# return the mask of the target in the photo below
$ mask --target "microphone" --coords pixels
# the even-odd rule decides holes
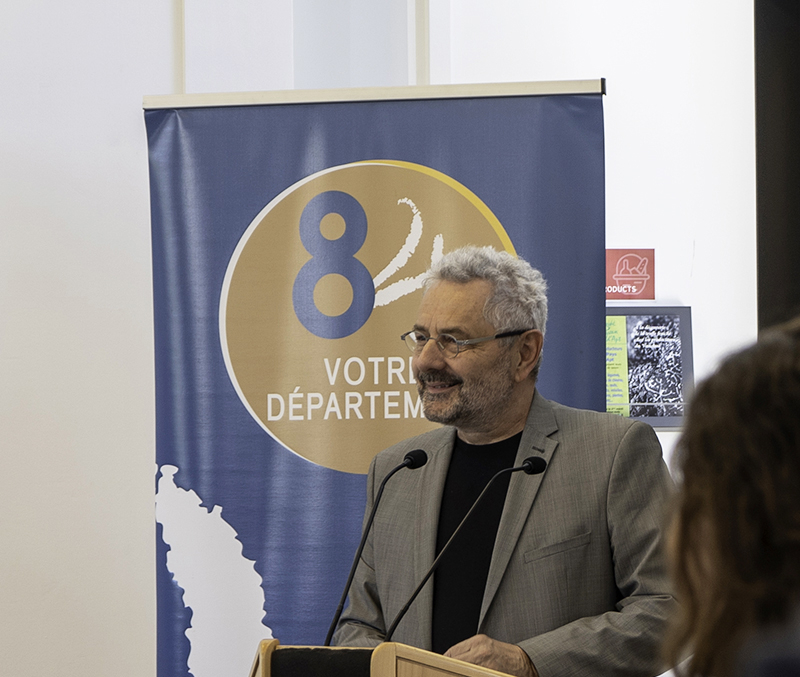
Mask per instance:
[[[424,466],[428,459],[426,452],[421,449],[414,449],[405,455],[403,462],[390,471],[385,477],[380,485],[374,501],[373,506],[363,530],[362,537],[354,558],[345,587],[325,640],[324,646],[329,646],[339,620],[361,556],[386,484],[393,475],[404,468],[414,469]]]
[[[412,594],[408,601],[396,616],[386,633],[384,641],[389,642],[396,628],[424,586],[436,570],[445,553],[471,515],[479,504],[495,480],[504,474],[522,471],[529,475],[535,475],[543,473],[547,467],[547,463],[542,457],[532,456],[525,459],[520,466],[504,469],[495,474],[489,481],[441,550],[435,559],[430,568]]]
[[[547,466],[547,462],[541,456],[532,456],[525,459],[522,464],[521,468],[527,475],[534,475],[543,473]],[[511,471],[512,473],[520,468],[512,468]]]
[[[415,469],[424,466],[427,462],[428,458],[426,452],[421,449],[416,449],[409,452],[405,455],[403,463],[400,467],[404,466],[410,469]],[[394,469],[387,477],[391,476],[398,469]]]

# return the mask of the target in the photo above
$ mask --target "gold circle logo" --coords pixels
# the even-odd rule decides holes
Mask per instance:
[[[229,376],[243,404],[266,432],[291,451],[314,463],[344,472],[364,473],[376,452],[405,438],[436,427],[424,418],[410,366],[411,356],[399,336],[412,327],[421,298],[421,276],[443,253],[468,244],[490,246],[516,253],[500,222],[477,196],[452,178],[428,167],[400,161],[361,161],[330,168],[299,181],[272,200],[246,229],[230,261],[223,286],[220,307],[221,344]]]

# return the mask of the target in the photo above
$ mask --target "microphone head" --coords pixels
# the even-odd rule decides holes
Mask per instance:
[[[428,457],[425,451],[421,449],[416,449],[407,453],[404,458],[404,462],[409,469],[415,469],[423,466],[427,463]]]
[[[525,459],[522,464],[524,472],[529,475],[534,475],[541,474],[547,468],[547,462],[542,457],[536,456],[532,456]]]

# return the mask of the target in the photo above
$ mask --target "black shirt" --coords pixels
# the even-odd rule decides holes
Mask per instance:
[[[482,601],[498,527],[510,479],[511,473],[506,473],[494,483],[447,552],[434,575],[432,635],[432,650],[442,654],[455,644],[476,634]],[[511,438],[487,445],[470,445],[457,437],[443,491],[438,527],[436,549],[437,555],[488,482],[498,471],[512,467],[522,435],[521,432]]]

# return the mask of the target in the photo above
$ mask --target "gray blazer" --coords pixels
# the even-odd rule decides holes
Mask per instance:
[[[535,393],[516,459],[517,465],[530,455],[541,455],[549,465],[541,476],[513,473],[499,526],[476,632],[523,647],[542,677],[577,675],[656,675],[663,671],[657,656],[665,623],[675,604],[665,572],[661,533],[672,485],[655,432],[647,425],[617,416],[570,408],[548,401]],[[367,513],[382,478],[412,449],[423,448],[430,458],[424,468],[401,471],[388,483],[350,593],[350,600],[333,641],[338,645],[375,646],[434,560],[439,508],[456,429],[445,427],[396,444],[375,456],[368,475]],[[426,649],[431,648],[433,584],[430,580],[394,633],[393,640]],[[468,528],[460,537],[469,538]]]

